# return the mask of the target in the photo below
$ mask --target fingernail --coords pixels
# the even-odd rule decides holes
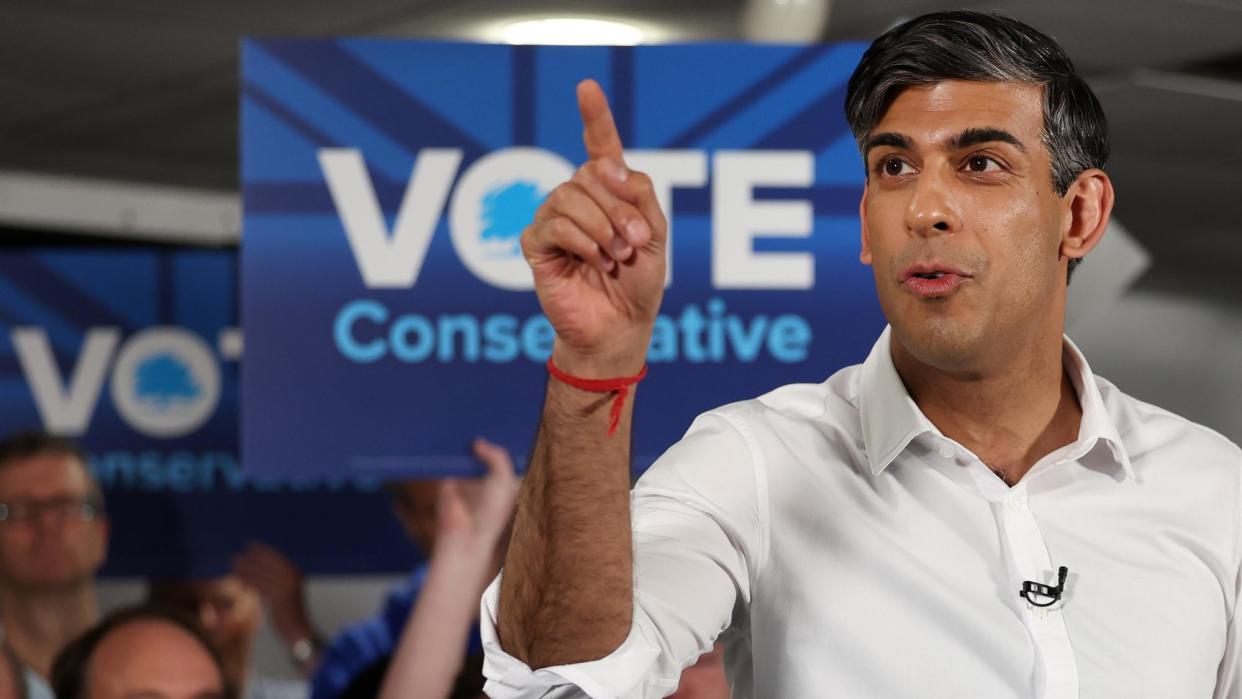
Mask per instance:
[[[605,175],[619,182],[624,182],[628,176],[628,170],[621,164],[610,158],[603,158],[601,161],[601,167],[604,171]]]
[[[638,246],[645,245],[649,238],[650,233],[647,227],[642,221],[636,219],[630,221],[625,228],[629,242],[634,245]]]
[[[615,260],[624,261],[628,259],[633,252],[633,248],[621,236],[614,236],[609,244],[612,252],[612,256]]]

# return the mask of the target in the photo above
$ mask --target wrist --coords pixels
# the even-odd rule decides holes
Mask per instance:
[[[300,639],[309,638],[318,638],[318,633],[306,618],[304,614],[291,615],[287,616],[273,613],[271,617],[272,624],[279,635],[289,646]]]
[[[323,641],[317,634],[313,633],[293,639],[288,646],[288,650],[291,661],[304,676],[310,676],[316,668],[325,646]]]
[[[495,550],[499,535],[494,536],[477,532],[443,532],[437,537],[431,559],[441,567],[457,570],[467,570],[482,561],[490,560]]]
[[[622,347],[605,352],[584,353],[573,349],[558,339],[553,345],[552,360],[556,367],[567,374],[586,379],[606,379],[632,376],[641,371],[646,361],[647,342],[635,347]]]

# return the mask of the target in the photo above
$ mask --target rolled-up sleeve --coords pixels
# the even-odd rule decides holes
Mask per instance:
[[[533,670],[501,649],[496,630],[500,575],[488,587],[481,602],[481,632],[485,653],[486,693],[494,699],[582,697],[644,699],[667,696],[675,691],[682,669],[706,652],[724,630],[746,624],[752,581],[767,555],[768,530],[766,472],[759,447],[744,418],[749,404],[737,404],[698,417],[683,438],[671,448],[642,476],[630,496],[634,541],[634,610],[631,631],[620,647],[599,660]]]

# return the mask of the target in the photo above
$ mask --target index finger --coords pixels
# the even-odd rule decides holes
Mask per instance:
[[[609,158],[623,164],[623,147],[606,97],[602,89],[596,81],[588,79],[579,83],[577,87],[578,104],[584,127],[583,138],[589,160]]]

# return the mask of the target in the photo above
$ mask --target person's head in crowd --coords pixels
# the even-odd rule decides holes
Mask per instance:
[[[40,432],[23,432],[0,441],[0,588],[4,593],[26,594],[72,590],[91,584],[106,555],[108,530],[101,491],[87,467],[83,452],[70,440]]]
[[[153,606],[138,606],[115,611],[65,647],[55,661],[51,677],[52,688],[57,699],[229,699],[233,696],[219,656],[195,621],[173,611]]]
[[[100,488],[88,469],[84,454],[72,441],[40,432],[22,432],[0,440],[0,623],[4,627],[5,644],[23,665],[45,678],[59,648],[99,619],[93,579],[105,560],[109,530]]]
[[[148,602],[179,612],[195,620],[222,660],[226,676],[232,685],[239,688],[244,686],[250,669],[251,652],[254,640],[262,624],[263,610],[258,592],[233,574],[210,578],[177,580],[156,580],[149,587]]]

